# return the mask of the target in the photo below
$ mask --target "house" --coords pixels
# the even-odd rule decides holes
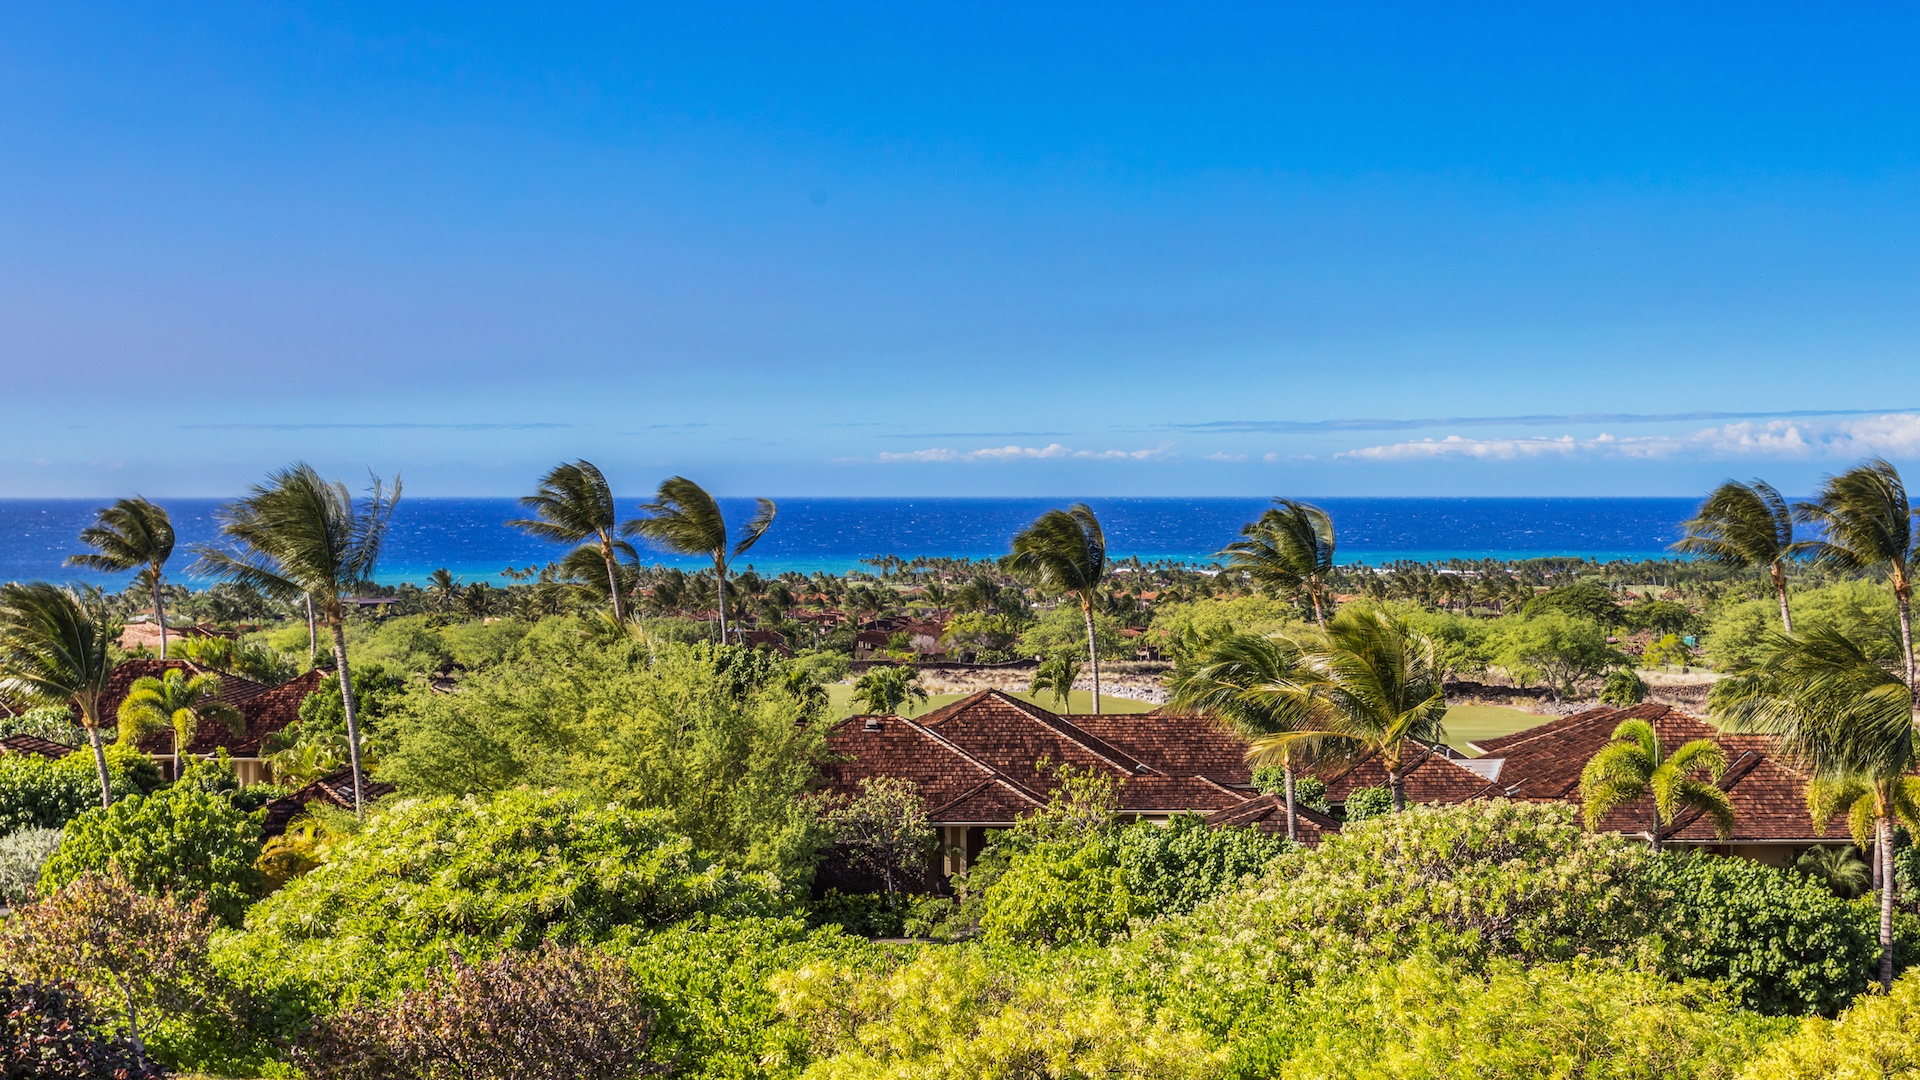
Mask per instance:
[[[354,809],[352,774],[350,768],[341,768],[323,778],[316,780],[285,796],[270,801],[265,805],[262,832],[263,839],[270,839],[284,834],[293,820],[315,802],[322,802],[349,811]],[[363,773],[361,790],[363,801],[369,804],[394,793],[397,789],[394,785],[373,780]]]
[[[1703,814],[1689,809],[1661,831],[1662,843],[1695,847],[1778,866],[1786,865],[1806,846],[1852,842],[1843,819],[1816,829],[1806,808],[1806,778],[1780,762],[1772,737],[1724,733],[1698,718],[1664,704],[1645,703],[1628,708],[1591,709],[1512,735],[1486,739],[1469,745],[1484,756],[1473,761],[1489,782],[1476,796],[1580,803],[1579,782],[1585,763],[1610,741],[1613,730],[1626,719],[1647,720],[1669,751],[1695,739],[1712,739],[1724,749],[1729,765],[1718,785],[1728,794],[1735,816],[1733,834],[1723,843]],[[1600,829],[1649,838],[1653,825],[1651,799],[1644,798],[1615,810],[1601,821]]]
[[[237,733],[219,723],[202,724],[186,753],[195,756],[211,756],[223,748],[230,756],[241,784],[264,783],[271,777],[261,747],[262,740],[297,720],[300,703],[332,674],[318,668],[275,688],[238,676],[220,673],[221,700],[241,711],[244,727]],[[119,664],[110,675],[107,691],[102,698],[102,716],[115,717],[132,684],[141,677],[162,677],[170,668],[196,675],[204,672],[185,660],[132,659]],[[173,731],[152,732],[138,744],[141,750],[169,765],[169,774],[177,774],[179,764]]]
[[[1159,714],[1059,715],[996,690],[984,690],[915,719],[892,716],[856,716],[840,722],[828,735],[834,761],[824,768],[830,793],[858,796],[862,779],[890,777],[913,783],[942,841],[933,876],[936,881],[965,870],[985,847],[987,831],[1011,827],[1021,818],[1045,807],[1059,785],[1059,769],[1090,770],[1112,777],[1123,816],[1162,823],[1177,813],[1211,813],[1241,806],[1257,798],[1240,740],[1201,717]]]
[[[149,616],[137,616],[127,621],[117,642],[121,649],[131,652],[142,647],[157,655],[160,649],[161,639],[160,625]],[[169,642],[175,645],[187,638],[220,638],[235,639],[240,635],[235,631],[190,623],[166,628]]]
[[[785,657],[792,657],[794,653],[785,636],[778,631],[767,629],[739,629],[730,631],[738,636],[740,643],[768,650]]]

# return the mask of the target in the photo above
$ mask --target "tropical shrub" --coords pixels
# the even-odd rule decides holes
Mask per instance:
[[[158,1064],[145,1058],[130,1039],[96,1032],[97,1017],[78,997],[59,986],[25,982],[0,973],[0,1080],[158,1080],[166,1074]]]
[[[675,1063],[675,1076],[695,1080],[727,1080],[766,1075],[766,1062],[803,1056],[805,1039],[781,1015],[769,980],[780,972],[822,962],[859,971],[883,968],[889,950],[831,927],[811,930],[798,918],[736,918],[697,916],[682,922],[647,932],[623,931],[606,948],[629,963],[640,985],[642,1001],[657,1014],[650,1053],[652,1060]]]
[[[1889,662],[1897,656],[1897,632],[1890,634],[1895,616],[1895,602],[1891,591],[1882,584],[1869,581],[1845,581],[1815,589],[1793,590],[1790,598],[1796,630],[1804,632],[1820,625],[1839,629],[1851,639],[1879,647],[1882,653],[1875,658]],[[1702,653],[1714,666],[1727,671],[1743,671],[1759,661],[1768,631],[1780,629],[1779,605],[1772,597],[1729,604],[1716,612],[1702,641]]]
[[[833,841],[832,856],[849,872],[867,877],[889,894],[922,887],[938,837],[929,823],[926,808],[912,782],[883,777],[862,779],[858,797],[822,796],[822,817]]]
[[[73,722],[73,709],[64,705],[42,705],[13,714],[0,716],[0,738],[16,735],[30,735],[71,747],[81,747],[87,744],[86,731]]]
[[[25,828],[0,837],[0,907],[9,907],[31,901],[36,894],[38,882],[45,863],[61,842],[61,829]]]
[[[1638,673],[1629,668],[1620,668],[1609,673],[1604,680],[1599,699],[1603,703],[1619,707],[1631,706],[1646,700],[1651,690]]]
[[[1471,958],[1502,956],[1531,961],[1633,953],[1647,930],[1651,898],[1645,871],[1650,858],[1644,846],[1610,834],[1589,834],[1579,827],[1569,806],[1492,800],[1440,807],[1418,807],[1348,827],[1313,849],[1277,857],[1256,887],[1225,894],[1153,935],[1161,947],[1183,948],[1205,938],[1239,942],[1257,941],[1277,954],[1269,961],[1253,956],[1249,963],[1300,964],[1319,971],[1344,971],[1369,958],[1401,958],[1423,949]]]
[[[259,817],[235,808],[227,798],[187,784],[175,784],[151,795],[126,797],[108,808],[92,808],[67,824],[60,847],[46,863],[39,888],[46,895],[86,874],[116,871],[133,887],[152,894],[175,891],[204,895],[210,910],[226,924],[238,926],[248,905],[262,893],[264,881],[255,864],[261,849]]]
[[[506,948],[532,948],[545,939],[564,944],[601,942],[622,927],[655,927],[702,912],[742,915],[762,914],[777,907],[774,883],[768,876],[741,874],[718,865],[672,829],[669,816],[605,803],[585,794],[521,788],[490,797],[403,799],[371,818],[361,832],[335,845],[325,862],[254,907],[247,917],[247,931],[223,960],[259,971],[288,971],[325,991],[354,997],[422,983],[429,969],[447,964],[456,951],[472,961],[490,959]]]
[[[393,748],[381,761],[380,775],[410,794],[453,795],[492,792],[523,784],[583,789],[640,808],[664,811],[671,828],[737,869],[780,874],[782,885],[799,892],[810,878],[822,829],[807,799],[826,751],[824,730],[804,722],[810,707],[787,688],[784,669],[755,649],[646,643],[629,637],[595,639],[581,620],[549,617],[528,632],[510,662],[472,672],[457,695],[413,694],[389,721]]]
[[[209,962],[209,940],[217,924],[204,899],[148,894],[119,877],[87,873],[44,900],[17,909],[0,930],[0,968],[33,983],[71,985],[87,1005],[103,1016],[113,1016],[112,1029],[124,1032],[138,1053],[149,1051],[165,1064],[184,1064],[181,1046],[232,1040],[238,1028],[233,992]]]
[[[1087,648],[1087,632],[1084,614],[1077,603],[1063,603],[1047,612],[1022,631],[1015,647],[1021,656],[1047,656],[1070,650],[1084,655]],[[1094,614],[1095,646],[1101,659],[1123,659],[1133,650],[1121,632],[1122,625],[1120,621],[1102,612]]]
[[[1112,833],[1103,832],[1084,838],[1043,840],[1017,853],[983,893],[980,926],[987,941],[996,943],[1052,945],[1085,942],[1101,943],[1126,931],[1132,918],[1150,913],[1146,901],[1134,895],[1118,856],[1118,845]]]
[[[1664,965],[1676,975],[1720,981],[1741,1005],[1769,1015],[1832,1014],[1865,989],[1868,974],[1877,955],[1877,911],[1865,912],[1834,896],[1826,886],[1803,875],[1769,867],[1745,859],[1671,853],[1658,861],[1650,877],[1655,887],[1673,894],[1658,924]]]
[[[24,828],[59,828],[87,809],[99,807],[101,797],[96,763],[90,751],[81,751],[56,760],[22,754],[0,755],[0,835]],[[161,785],[159,769],[139,751],[117,745],[106,748],[111,786],[116,799],[152,791]]]
[[[1393,812],[1392,793],[1388,787],[1361,787],[1351,789],[1342,805],[1343,820],[1348,823],[1360,822],[1379,817]]]
[[[1127,888],[1145,913],[1156,916],[1183,914],[1259,872],[1288,846],[1283,836],[1248,828],[1209,828],[1198,815],[1183,814],[1174,816],[1164,827],[1141,823],[1120,831],[1115,841],[1117,862],[1123,871]]]
[[[1526,966],[1498,959],[1481,970],[1419,956],[1317,988],[1290,1002],[1263,1032],[1239,1042],[1221,1076],[1230,1080],[1312,1077],[1330,1080],[1437,1080],[1444,1077],[1472,1077],[1476,1080],[1533,1080],[1543,1077],[1667,1080],[1672,1077],[1725,1078],[1781,1028],[1781,1024],[1738,1011],[1702,984],[1673,985],[1652,974],[1627,970],[1601,961]]]
[[[1792,1036],[1775,1041],[1739,1072],[1740,1080],[1876,1080],[1920,1074],[1920,971],[1899,977],[1889,994],[1860,997],[1835,1020],[1813,1017],[1802,1020]]]
[[[820,961],[772,979],[781,1012],[803,1032],[814,1059],[799,1076],[809,1080],[1092,1080],[1151,1077],[1157,1080],[1199,1080],[1216,1076],[1225,1054],[1202,1034],[1172,1024],[1113,994],[1071,989],[1042,978],[1022,977],[1017,957],[968,947],[929,950],[891,971],[866,974]]]
[[[1156,604],[1144,639],[1176,659],[1190,643],[1209,640],[1231,633],[1265,634],[1298,626],[1302,620],[1301,605],[1295,601],[1251,596],[1229,599],[1202,599],[1187,601],[1164,601]]]
[[[395,674],[377,663],[350,669],[356,704],[356,720],[361,736],[377,749],[387,744],[386,718],[399,708],[411,687],[404,676]],[[304,742],[332,735],[344,739],[346,733],[345,712],[339,681],[336,677],[323,680],[299,705],[296,737]]]
[[[545,944],[533,951],[508,953],[476,966],[455,953],[444,968],[430,972],[425,986],[385,1002],[363,1002],[321,1021],[303,1043],[296,1057],[317,1080],[386,1080],[395,1076],[433,1080],[618,1080],[666,1072],[666,1065],[644,1063],[653,1021],[626,966],[594,950]]]

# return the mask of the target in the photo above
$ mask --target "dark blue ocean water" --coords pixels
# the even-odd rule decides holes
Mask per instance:
[[[1339,561],[1376,564],[1397,559],[1579,557],[1640,559],[1661,556],[1698,502],[1672,498],[1506,498],[1416,499],[1334,498],[1318,500],[1335,521]],[[742,561],[763,572],[846,572],[864,558],[886,554],[982,558],[1005,554],[1011,536],[1041,513],[1066,502],[1058,499],[793,499],[780,500],[775,526]],[[557,558],[565,549],[526,536],[503,523],[520,514],[514,499],[403,499],[397,510],[378,578],[383,582],[420,581],[444,565],[465,580],[494,580],[507,566],[524,567]],[[1113,557],[1206,561],[1267,505],[1261,498],[1114,498],[1089,500],[1104,524]],[[98,504],[91,500],[0,500],[0,580],[112,580],[61,566]],[[191,559],[184,546],[213,540],[215,500],[162,500],[173,516],[182,546],[173,574],[182,575]],[[730,519],[744,521],[752,511],[751,501],[722,500]],[[657,561],[693,567],[701,563],[662,554]]]

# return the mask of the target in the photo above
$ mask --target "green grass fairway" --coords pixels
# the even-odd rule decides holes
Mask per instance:
[[[827,688],[830,695],[829,715],[841,718],[853,714],[852,684],[830,684]],[[1102,694],[1102,711],[1109,713],[1138,713],[1150,711],[1157,707],[1151,703]],[[967,695],[956,694],[932,695],[928,702],[911,704],[905,709],[908,717],[918,716],[958,700]],[[1071,694],[1071,706],[1064,711],[1068,713],[1092,713],[1092,701],[1090,692],[1076,690]],[[1041,695],[1038,699],[1024,693],[1012,693],[1011,696],[1032,702],[1050,711],[1059,712],[1058,703],[1050,694]]]
[[[1448,744],[1465,751],[1467,743],[1479,738],[1487,738],[1515,733],[1547,722],[1555,718],[1508,707],[1481,705],[1449,705],[1444,721]]]

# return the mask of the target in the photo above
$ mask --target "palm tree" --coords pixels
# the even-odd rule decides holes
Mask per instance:
[[[1787,763],[1808,775],[1808,810],[1821,829],[1836,813],[1846,812],[1855,841],[1863,848],[1873,844],[1880,897],[1881,983],[1889,988],[1892,980],[1893,826],[1896,819],[1920,830],[1920,779],[1909,775],[1916,762],[1913,694],[1907,683],[1875,661],[1871,650],[1833,628],[1821,627],[1801,633],[1771,635],[1761,661],[1751,672],[1723,679],[1715,688],[1713,703],[1728,728],[1773,734]]]
[[[1749,484],[1728,480],[1710,493],[1693,518],[1682,524],[1686,535],[1671,547],[1675,551],[1700,557],[1721,565],[1744,570],[1765,569],[1777,595],[1784,629],[1791,634],[1792,626],[1785,564],[1804,550],[1794,542],[1793,511],[1776,489],[1757,479]]]
[[[451,612],[460,595],[461,583],[447,568],[443,567],[434,571],[429,577],[429,585],[427,592],[434,597],[439,608],[444,612]]]
[[[111,646],[119,631],[98,601],[43,582],[0,584],[0,697],[28,704],[66,704],[86,731],[95,756],[104,808],[112,803],[111,780],[105,757],[102,731],[111,721],[100,710],[114,664]]]
[[[752,548],[772,524],[776,510],[773,500],[759,498],[757,513],[743,528],[740,539],[729,547],[728,527],[716,500],[698,484],[677,475],[661,483],[654,501],[641,507],[649,516],[629,521],[621,528],[626,534],[643,536],[681,554],[710,556],[717,581],[719,630],[722,643],[727,641],[727,607],[728,568],[732,560]]]
[[[221,681],[218,675],[204,672],[190,676],[177,668],[166,671],[161,678],[143,677],[134,681],[118,709],[119,741],[130,746],[150,732],[171,728],[175,737],[175,780],[183,773],[188,750],[203,722],[220,722],[237,735],[245,729],[245,717],[239,710],[220,700]]]
[[[1728,794],[1716,785],[1727,767],[1723,749],[1709,738],[1690,741],[1668,755],[1653,726],[1644,719],[1627,719],[1616,727],[1609,742],[1588,761],[1581,775],[1581,794],[1587,826],[1592,830],[1613,809],[1652,794],[1652,818],[1648,833],[1653,852],[1661,851],[1663,827],[1670,827],[1682,809],[1697,809],[1711,818],[1722,842],[1730,836],[1735,816]]]
[[[1296,770],[1311,749],[1313,714],[1311,693],[1285,692],[1299,685],[1303,677],[1299,645],[1280,636],[1233,633],[1201,646],[1191,661],[1180,664],[1169,682],[1168,710],[1197,712],[1211,717],[1245,739],[1254,740],[1286,731],[1302,737],[1275,745],[1268,755],[1283,769],[1288,840],[1298,841]]]
[[[1814,561],[1850,572],[1884,565],[1894,591],[1899,620],[1903,671],[1907,687],[1916,685],[1910,605],[1914,557],[1913,514],[1902,479],[1895,467],[1884,459],[1873,459],[1840,475],[1827,477],[1815,501],[1796,505],[1796,517],[1821,528],[1825,537],[1802,545]]]
[[[167,510],[141,497],[117,500],[113,505],[98,510],[96,524],[83,529],[79,536],[81,542],[95,549],[93,553],[68,556],[65,565],[115,573],[139,569],[143,572],[137,584],[144,582],[150,589],[155,617],[160,629],[162,659],[168,656],[167,622],[162,591],[164,565],[171,556],[175,542],[175,534]]]
[[[1816,846],[1807,849],[1794,862],[1793,869],[1824,884],[1837,896],[1843,899],[1852,899],[1868,891],[1871,884],[1871,869],[1852,846]]]
[[[1247,696],[1272,707],[1297,710],[1308,719],[1297,728],[1262,735],[1251,742],[1249,755],[1260,764],[1281,764],[1292,749],[1325,741],[1347,741],[1377,755],[1388,778],[1395,811],[1405,809],[1406,742],[1413,740],[1435,745],[1444,738],[1443,720],[1447,709],[1442,682],[1444,671],[1433,642],[1406,621],[1382,610],[1345,609],[1329,620],[1324,639],[1301,658],[1301,677],[1253,687]]]
[[[1066,510],[1050,510],[1014,537],[1006,565],[1011,572],[1029,577],[1041,590],[1077,598],[1081,606],[1086,629],[1092,676],[1093,713],[1101,713],[1100,678],[1094,616],[1098,589],[1107,571],[1106,544],[1101,526],[1092,509],[1082,502]]]
[[[1036,697],[1044,691],[1051,691],[1057,704],[1064,711],[1070,707],[1070,693],[1080,672],[1081,664],[1077,653],[1072,651],[1061,651],[1053,654],[1038,665],[1029,687],[1029,694]]]
[[[866,714],[897,714],[900,707],[908,701],[925,702],[930,695],[918,684],[919,672],[909,666],[878,665],[868,669],[854,684],[853,699]]]
[[[1276,596],[1294,597],[1304,588],[1313,608],[1316,623],[1325,626],[1326,619],[1322,598],[1322,585],[1331,570],[1335,547],[1334,530],[1329,516],[1316,506],[1288,499],[1276,499],[1273,506],[1241,530],[1242,537],[1219,553],[1228,568],[1245,571],[1255,586]]]
[[[536,518],[511,520],[507,523],[546,540],[563,543],[591,542],[588,547],[597,546],[599,560],[605,567],[614,619],[624,621],[623,591],[616,557],[622,544],[616,539],[617,514],[612,493],[604,476],[596,466],[584,459],[556,466],[542,478],[534,495],[520,499],[521,505],[534,513]]]
[[[363,781],[357,711],[346,650],[343,593],[370,581],[402,486],[397,475],[389,492],[375,476],[366,497],[356,503],[343,483],[326,481],[310,465],[299,463],[270,475],[267,483],[252,487],[248,496],[220,509],[221,534],[239,549],[233,552],[209,546],[199,548],[198,569],[286,599],[307,596],[330,631],[346,721],[356,816],[364,816]]]

